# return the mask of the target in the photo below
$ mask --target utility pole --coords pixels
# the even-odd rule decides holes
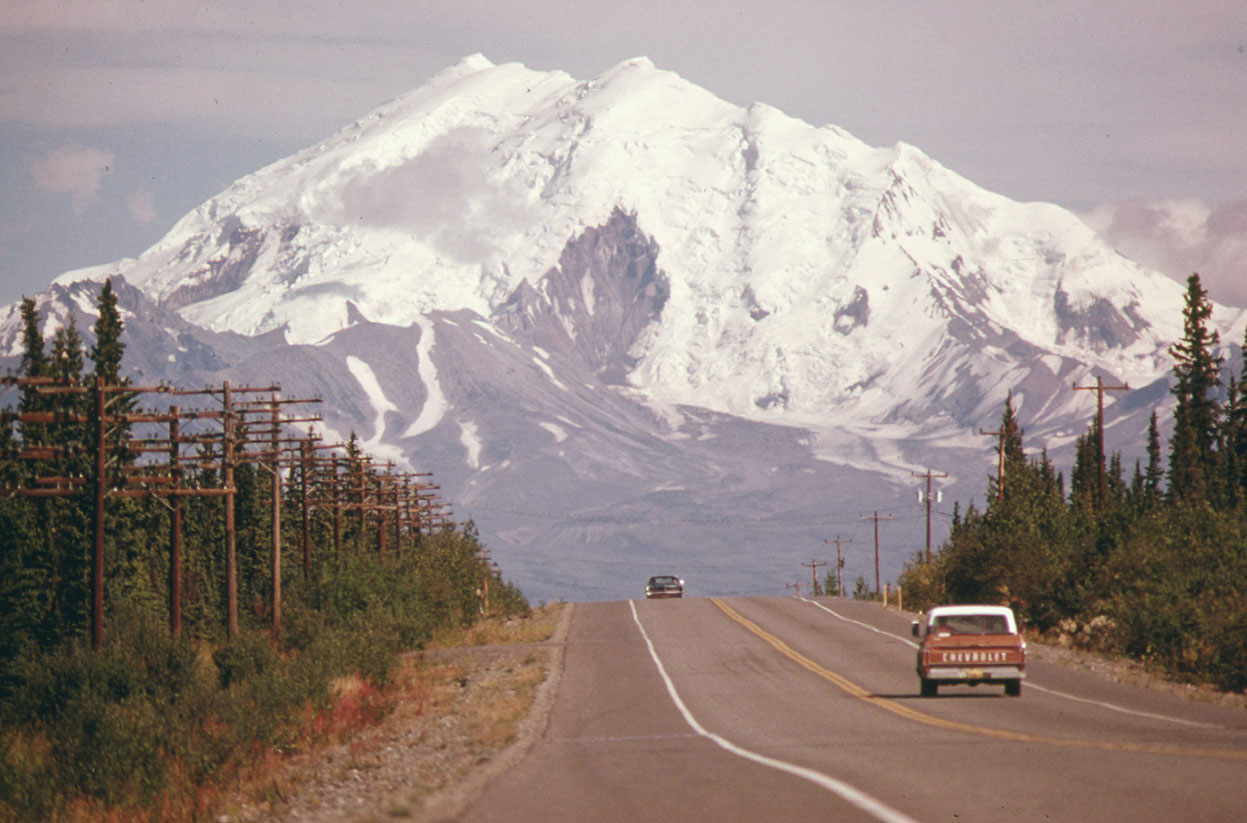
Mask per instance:
[[[1129,390],[1128,383],[1120,386],[1107,386],[1103,384],[1101,376],[1096,376],[1096,386],[1082,387],[1072,383],[1072,390],[1095,391],[1097,395],[1096,439],[1098,463],[1097,467],[1098,489],[1097,506],[1102,505],[1105,494],[1105,461],[1103,435],[1103,392],[1108,391],[1120,391]]]
[[[271,454],[271,559],[272,605],[272,639],[275,644],[279,639],[282,607],[281,520],[282,486],[279,444],[280,408],[280,394],[274,391],[271,395],[270,417],[269,422],[271,429],[269,447]]]
[[[819,562],[812,559],[809,563],[803,563],[802,566],[811,568],[812,578],[812,593],[816,596],[819,592],[819,587],[817,575],[817,569],[828,564],[825,562]]]
[[[891,519],[891,515],[880,516],[876,510],[873,515],[869,516],[864,515],[859,518],[863,520],[873,520],[874,526],[874,550],[876,586],[875,591],[877,597],[881,591],[880,581],[879,545],[878,528],[879,520],[884,519],[884,520]]]
[[[837,535],[834,541],[825,539],[824,544],[834,542],[836,546],[837,554],[836,575],[837,591],[836,593],[838,597],[844,597],[844,590],[842,578],[842,571],[844,563],[841,553],[841,543],[851,543],[853,539],[843,540]]]
[[[932,558],[931,553],[931,504],[932,494],[931,487],[933,478],[948,478],[947,473],[934,474],[929,468],[925,474],[910,472],[914,477],[926,477],[925,507],[926,509],[926,560],[929,564]]]
[[[181,488],[182,472],[180,464],[180,450],[179,445],[181,408],[174,404],[169,410],[173,418],[169,423],[169,458],[175,493],[169,502],[171,508],[170,523],[169,609],[170,628],[173,637],[180,637],[182,633],[182,507],[181,496],[177,493]]]
[[[997,451],[998,451],[998,500],[1003,500],[1004,478],[1004,439],[1005,433],[1004,429],[993,431],[988,431],[980,429],[978,434],[988,436],[994,436],[998,437]]]
[[[801,596],[800,591],[802,585],[799,581],[793,584],[786,584],[786,589],[791,589],[795,588],[796,592],[795,596],[799,598]]]

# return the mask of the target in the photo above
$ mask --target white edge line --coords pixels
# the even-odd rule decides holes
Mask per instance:
[[[672,700],[690,727],[699,735],[712,741],[721,748],[741,758],[802,778],[834,794],[885,823],[917,823],[914,819],[844,782],[812,769],[765,756],[745,749],[717,734],[708,731],[697,721],[680,697],[639,618],[634,601],[628,600],[635,622]]]
[[[1206,728],[1224,728],[1220,725],[1187,720],[1171,716],[1129,709],[1115,704],[1081,697],[1041,686],[1028,679],[1027,687],[1050,695],[1130,715],[1183,725]],[[840,620],[860,626],[869,630],[900,641],[916,649],[919,645],[908,639],[844,616],[816,601],[802,597],[800,599],[825,611]]]

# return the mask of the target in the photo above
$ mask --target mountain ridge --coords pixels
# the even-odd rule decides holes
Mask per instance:
[[[1017,204],[967,181],[910,145],[871,148],[836,126],[813,127],[764,104],[736,107],[640,57],[586,81],[473,55],[303,151],[246,176],[178,221],[164,239],[135,259],[64,274],[41,299],[52,327],[83,307],[88,281],[118,276],[136,368],[150,378],[197,383],[270,368],[290,392],[325,396],[325,429],[340,437],[354,430],[377,455],[436,472],[449,499],[461,501],[530,593],[566,598],[562,585],[598,596],[622,596],[658,548],[715,577],[718,592],[776,576],[758,569],[771,552],[813,551],[846,511],[872,511],[904,489],[911,473],[938,464],[967,499],[979,495],[995,460],[978,430],[993,428],[1010,391],[1029,434],[1060,455],[1086,427],[1086,395],[1070,386],[1100,376],[1136,387],[1129,397],[1108,398],[1109,441],[1140,444],[1150,403],[1167,403],[1168,347],[1181,333],[1182,286],[1120,257],[1069,212],[1048,203]],[[1241,338],[1247,312],[1216,308],[1226,346]],[[0,330],[11,359],[21,338],[12,307]],[[756,552],[761,526],[778,543]],[[883,558],[893,577],[905,554]],[[910,521],[903,542],[912,549],[916,532]]]

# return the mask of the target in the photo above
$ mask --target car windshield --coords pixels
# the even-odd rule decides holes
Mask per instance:
[[[663,576],[661,577],[655,577],[651,579],[651,585],[675,585],[677,582],[677,578],[670,576]]]
[[[933,625],[938,632],[947,632],[955,634],[1005,634],[1009,633],[1007,621],[1003,615],[981,614],[955,614],[937,616]]]

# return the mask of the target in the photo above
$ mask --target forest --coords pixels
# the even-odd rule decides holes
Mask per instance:
[[[1212,307],[1197,275],[1190,276],[1184,296],[1182,338],[1171,347],[1173,414],[1168,447],[1161,443],[1158,415],[1153,411],[1147,435],[1146,458],[1128,470],[1117,451],[1106,457],[1099,417],[1077,442],[1075,461],[1068,479],[1054,467],[1046,451],[1027,453],[1011,395],[1000,420],[999,472],[989,479],[984,507],[955,508],[949,538],[930,559],[919,553],[907,563],[900,580],[908,607],[923,608],[943,602],[980,602],[1010,605],[1033,632],[1047,639],[1090,651],[1133,657],[1164,676],[1234,692],[1247,689],[1247,362],[1226,363],[1218,332],[1210,328]]]
[[[200,819],[235,781],[273,752],[291,752],[335,734],[343,679],[365,682],[363,716],[383,712],[398,653],[421,648],[439,632],[472,625],[486,615],[523,615],[530,609],[522,593],[500,576],[471,523],[455,523],[428,476],[378,464],[362,452],[354,433],[346,444],[325,444],[300,425],[316,418],[291,415],[273,386],[186,391],[133,385],[123,374],[124,326],[110,282],[101,286],[89,350],[72,320],[45,341],[35,301],[24,299],[20,372],[2,379],[10,405],[0,412],[0,820]]]

